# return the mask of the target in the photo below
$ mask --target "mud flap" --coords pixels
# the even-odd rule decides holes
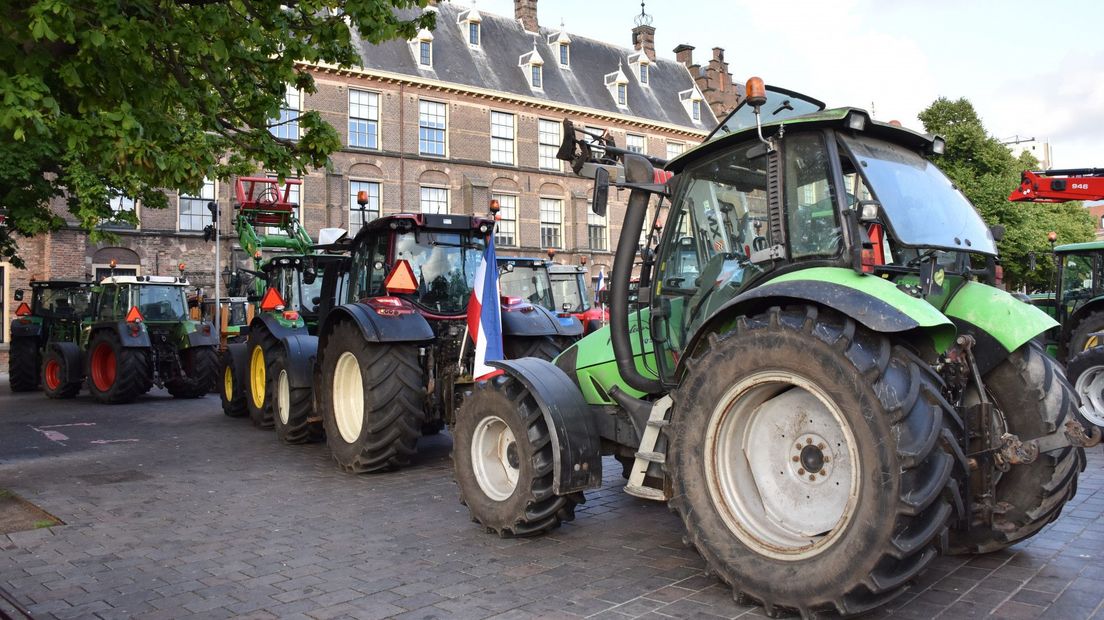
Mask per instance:
[[[540,407],[551,436],[554,453],[554,470],[553,491],[559,495],[600,487],[602,478],[600,440],[590,409],[576,386],[566,374],[550,362],[533,358],[490,362],[491,366],[501,369],[521,382],[530,392]]]
[[[297,334],[283,340],[287,362],[288,380],[290,388],[311,388],[313,369],[317,355],[318,337],[304,334]]]

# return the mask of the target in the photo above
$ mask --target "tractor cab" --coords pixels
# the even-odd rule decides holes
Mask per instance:
[[[265,282],[274,295],[266,290],[266,294],[261,297],[262,305],[267,301],[274,312],[277,305],[282,307],[279,318],[288,322],[288,326],[305,324],[309,332],[313,334],[317,327],[322,307],[323,293],[323,280],[322,273],[328,264],[341,261],[343,257],[336,255],[292,255],[274,257],[261,266]]]
[[[352,242],[351,283],[346,301],[354,302],[385,298],[389,300],[368,303],[393,304],[406,310],[413,310],[430,319],[458,318],[465,313],[472,289],[476,272],[485,250],[485,238],[494,223],[482,218],[463,215],[418,214],[399,214],[376,219],[364,226]]]
[[[29,303],[24,300],[22,289],[16,291],[16,301],[20,302],[16,310],[17,320],[38,320],[69,322],[78,322],[88,315],[91,299],[91,284],[86,282],[53,280],[31,282],[31,298]]]
[[[1102,344],[1093,334],[1104,330],[1104,242],[1096,241],[1063,245],[1053,248],[1057,271],[1057,285],[1053,292],[1033,301],[1050,312],[1062,327],[1054,331],[1049,338],[1056,347],[1061,360],[1087,349]]]
[[[573,265],[551,265],[549,269],[552,282],[553,294],[559,308],[575,316],[585,327],[588,334],[608,322],[608,310],[594,305],[588,291],[587,283],[588,273],[585,267]]]
[[[55,375],[42,372],[49,348],[60,343],[75,343],[79,338],[82,324],[89,316],[92,291],[89,283],[77,281],[52,280],[31,282],[31,294],[28,300],[23,289],[16,289],[14,297],[17,304],[14,318],[10,324],[11,350],[9,361],[9,382],[13,391],[32,391],[44,382],[50,395],[51,380],[54,386],[59,385]]]
[[[504,257],[497,257],[499,273],[500,294],[504,298],[511,298],[546,308],[553,312],[561,312],[553,293],[553,284],[550,278],[550,269],[545,260],[536,258]]]

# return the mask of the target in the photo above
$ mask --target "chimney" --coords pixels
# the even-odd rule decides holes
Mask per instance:
[[[676,56],[676,60],[685,65],[683,66],[690,67],[693,63],[693,54],[694,46],[686,44],[679,44],[673,51]]]
[[[713,59],[723,64],[724,60],[724,49],[720,47],[715,47],[712,49],[713,53]]]
[[[524,30],[531,32],[539,32],[539,26],[537,16],[537,0],[514,0],[514,7],[515,17],[521,24]]]
[[[655,61],[656,57],[654,39],[655,27],[648,25],[638,25],[632,29],[633,45],[635,50],[644,52],[650,60]]]

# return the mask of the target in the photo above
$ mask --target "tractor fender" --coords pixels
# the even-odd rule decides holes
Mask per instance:
[[[291,388],[311,388],[313,368],[317,354],[318,337],[307,334],[296,334],[283,340],[287,363],[288,379]]]
[[[61,356],[65,362],[66,376],[62,383],[78,383],[84,380],[84,358],[81,353],[81,350],[78,344],[74,342],[54,342],[48,344],[47,348],[57,351]]]
[[[562,336],[577,337],[582,335],[583,331],[582,325],[577,318],[572,316],[566,317],[559,317],[543,306],[530,305],[525,307],[527,311],[517,310],[501,311],[503,336]]]
[[[251,328],[255,329],[259,326],[263,326],[266,330],[276,338],[281,340],[297,334],[303,334],[307,333],[306,327],[288,327],[284,325],[275,317],[266,313],[256,315],[250,325]]]
[[[26,320],[20,319],[16,319],[11,322],[10,329],[10,336],[12,339],[25,337],[34,338],[40,338],[43,334],[43,324],[39,321]]]
[[[366,341],[371,342],[427,342],[434,339],[435,335],[427,320],[418,312],[385,316],[378,314],[376,310],[366,304],[356,302],[337,307],[328,313],[318,332],[320,334],[328,334],[337,322],[343,320],[352,321],[358,325]]]
[[[929,336],[935,348],[941,354],[953,344],[956,331],[954,323],[926,301],[910,296],[885,279],[859,274],[844,268],[819,267],[786,274],[731,299],[710,316],[687,344],[686,351],[693,351],[701,338],[735,316],[751,314],[779,304],[807,302],[830,308],[848,316],[873,331],[881,333],[900,333],[918,330]]]
[[[600,487],[602,478],[602,461],[600,451],[600,438],[589,407],[578,388],[564,372],[550,362],[535,358],[494,361],[488,364],[502,370],[522,383],[534,397],[549,430],[553,448],[553,492],[559,495]]]
[[[197,323],[196,329],[187,334],[188,347],[209,346],[218,346],[219,342],[217,334],[210,322]],[[208,329],[206,334],[203,329],[205,325]]]
[[[959,331],[973,335],[976,342],[974,351],[981,373],[995,366],[1009,354],[1037,336],[1059,325],[1054,319],[1038,307],[1024,303],[1009,293],[993,287],[976,282],[966,282],[952,295],[943,312],[954,321]]]
[[[96,331],[109,330],[114,331],[118,336],[121,346],[125,348],[147,348],[151,347],[151,342],[148,330],[144,326],[136,332],[138,334],[132,334],[131,325],[123,321],[119,321],[101,325],[98,329],[94,330],[93,337]]]
[[[230,364],[234,377],[238,378],[242,378],[246,377],[249,357],[248,344],[245,342],[229,343],[226,349],[227,353],[230,357]]]

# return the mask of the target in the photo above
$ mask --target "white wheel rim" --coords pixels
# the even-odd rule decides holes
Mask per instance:
[[[1104,426],[1104,366],[1094,366],[1085,370],[1078,378],[1075,385],[1075,390],[1081,402],[1080,411],[1089,421],[1098,426]]]
[[[519,455],[515,436],[507,424],[500,417],[490,416],[479,422],[473,434],[471,448],[471,458],[476,479],[483,493],[494,501],[504,501],[512,495],[516,488],[520,472],[518,459]]]
[[[286,369],[281,369],[277,379],[277,410],[279,418],[284,425],[288,425],[290,414],[290,388]]]
[[[822,389],[801,375],[778,371],[767,371],[745,378],[726,392],[712,414],[706,436],[705,465],[708,491],[724,522],[738,539],[757,553],[781,560],[797,560],[815,556],[833,544],[847,527],[857,504],[861,465],[854,436],[841,411]]]
[[[335,420],[340,435],[345,442],[352,444],[359,438],[363,426],[364,408],[364,400],[363,387],[360,366],[356,356],[352,353],[347,351],[342,353],[335,366],[332,391]]]

